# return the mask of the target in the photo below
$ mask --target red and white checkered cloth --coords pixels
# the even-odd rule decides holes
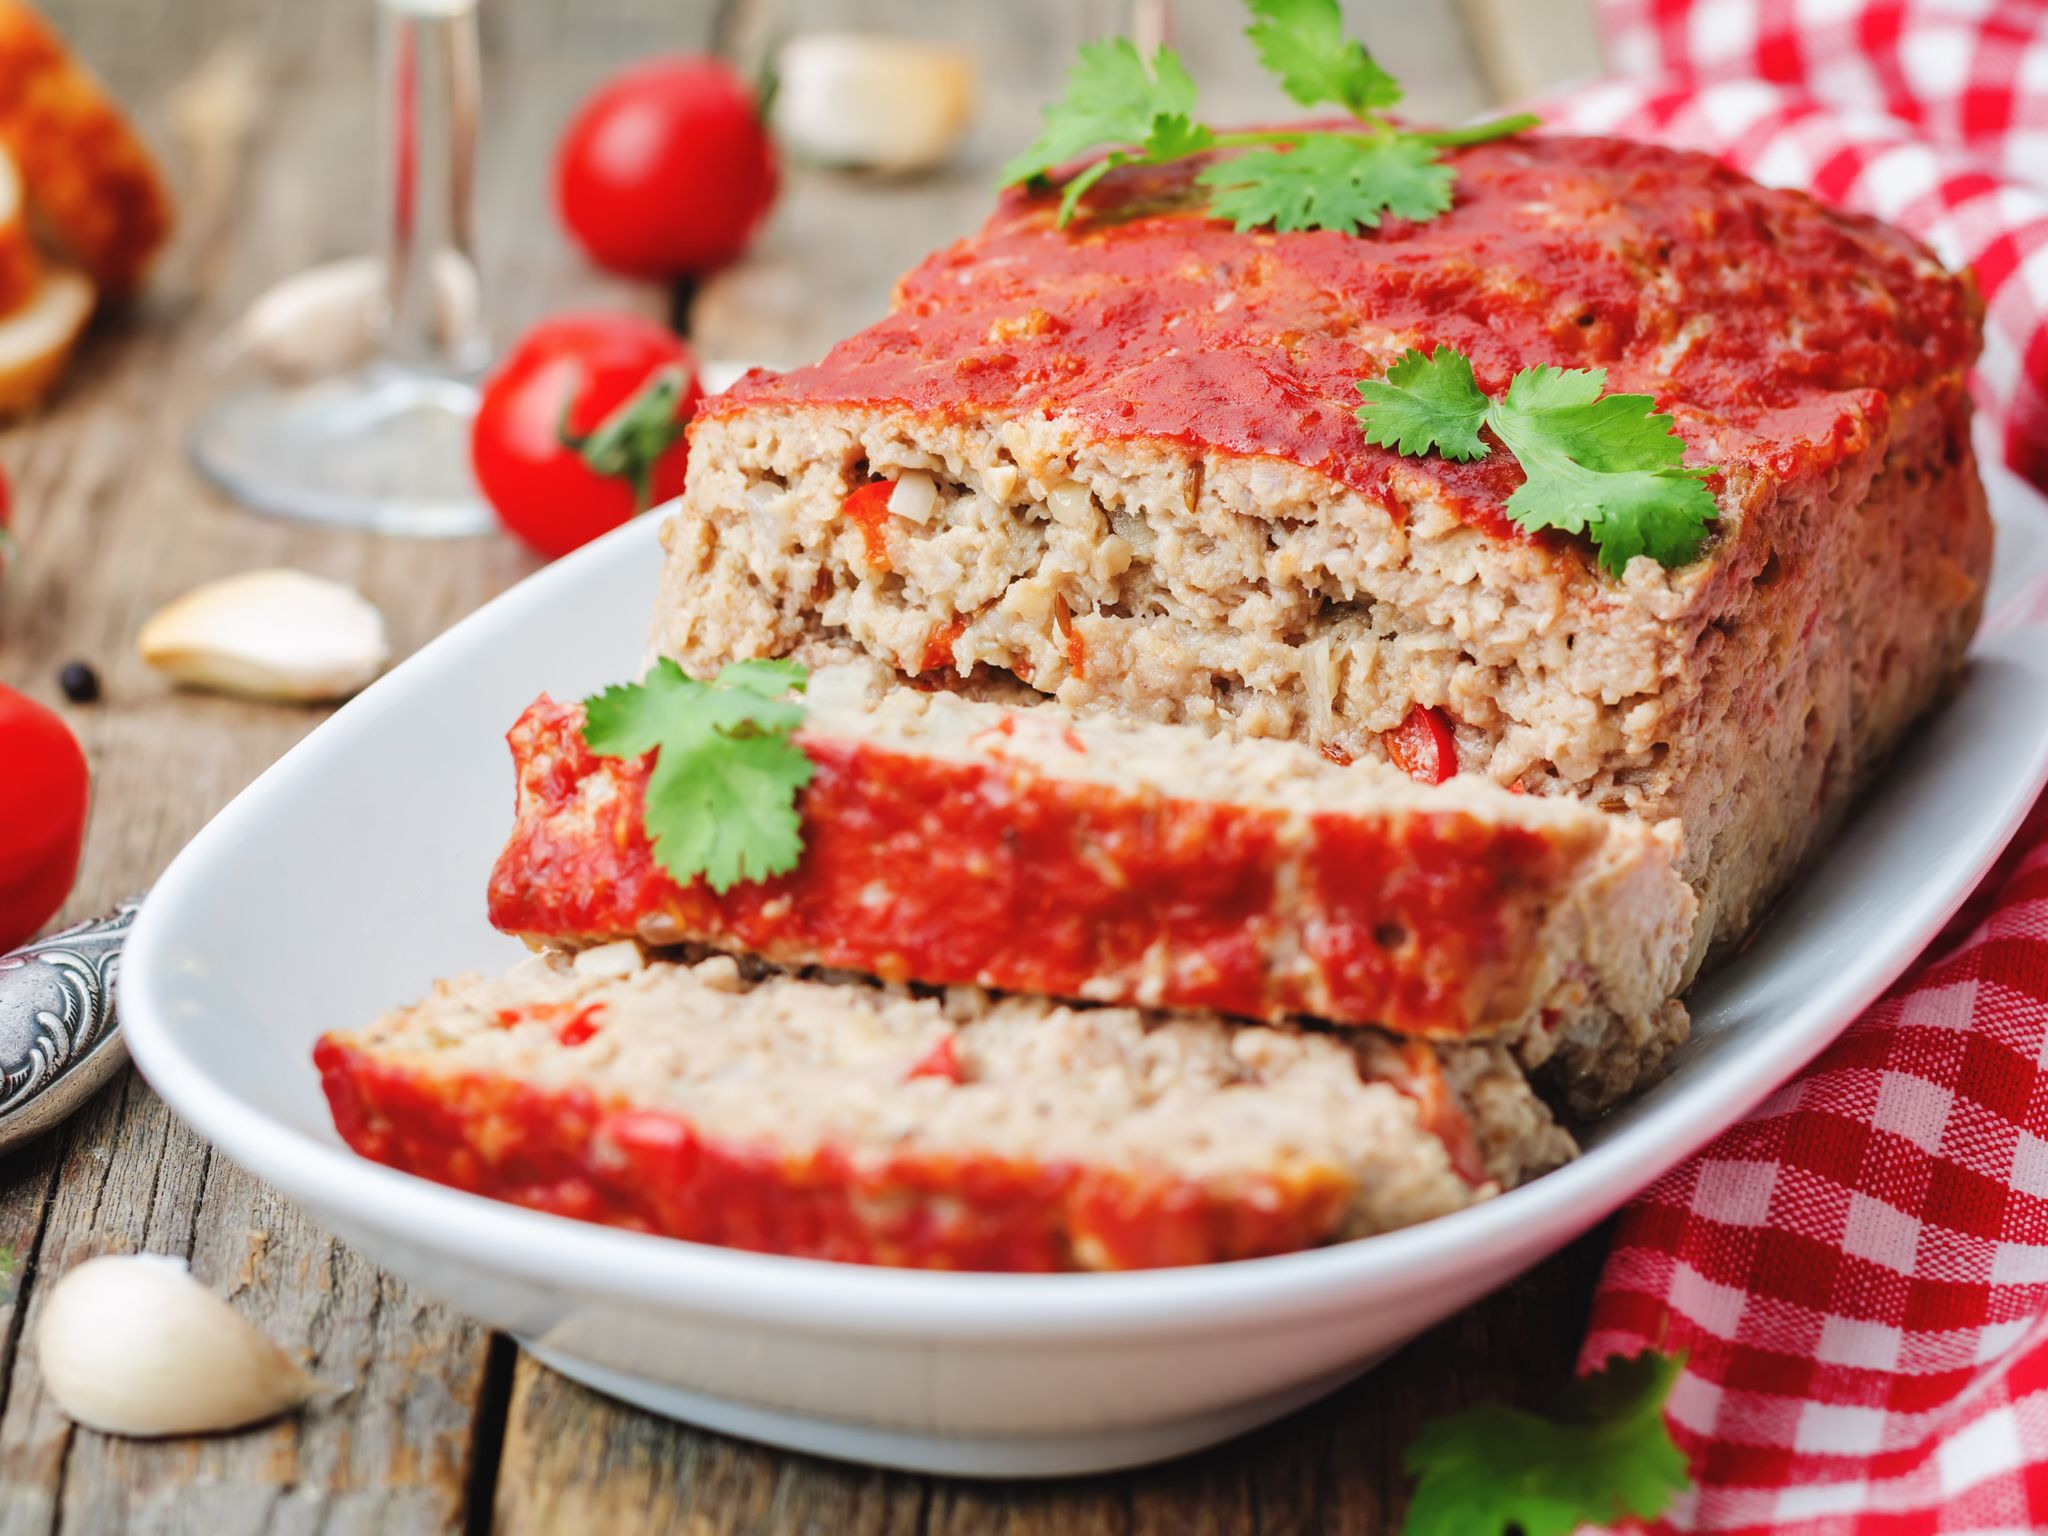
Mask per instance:
[[[1610,132],[1710,151],[1768,184],[1805,187],[1824,199],[1883,217],[1927,241],[1950,266],[1973,266],[1987,301],[1986,343],[1977,378],[1978,400],[2002,431],[2014,470],[2048,490],[2048,0],[1600,0],[1603,32],[1614,77],[1538,105],[1554,124],[1577,131]]]
[[[1962,915],[1909,973],[1800,1078],[1624,1211],[1596,1299],[1582,1364],[1654,1346],[1688,1355],[1667,1416],[1698,1483],[1654,1528],[1660,1531],[1847,1536],[2014,1536],[2048,1530],[2048,800],[2044,800]],[[1987,346],[1976,389],[2017,470],[2048,489],[2048,0],[1603,0],[1610,61],[1622,77],[1581,88],[1547,105],[1553,123],[1706,148],[1754,175],[1888,218],[1925,238],[1951,265],[1974,265],[1988,302]]]

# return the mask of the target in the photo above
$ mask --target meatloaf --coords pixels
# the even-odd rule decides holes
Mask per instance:
[[[1365,1030],[1336,1034],[986,995],[966,988],[935,998],[865,983],[746,975],[729,956],[690,965],[645,961],[633,944],[529,961],[503,979],[457,979],[359,1033],[324,1037],[316,1057],[340,1133],[362,1155],[463,1189],[609,1225],[761,1251],[856,1262],[983,1270],[1123,1269],[1260,1256],[1398,1227],[1470,1205],[1572,1156],[1573,1146],[1498,1047],[1401,1045]]]
[[[1363,234],[1240,232],[1203,215],[1189,180],[1200,162],[1114,170],[1089,194],[1079,223],[1056,229],[1053,192],[1013,191],[979,233],[935,254],[900,282],[890,315],[808,368],[751,375],[698,416],[683,509],[671,520],[655,647],[699,674],[733,658],[791,654],[814,662],[861,652],[928,679],[1012,677],[1071,706],[1309,743],[1347,759],[1387,757],[1386,736],[1423,709],[1451,733],[1461,773],[1686,828],[1682,870],[1702,898],[1688,970],[1748,928],[1891,747],[1954,676],[1978,617],[1992,538],[1969,438],[1965,377],[1980,343],[1980,306],[1972,285],[1898,230],[1750,180],[1700,155],[1599,138],[1520,137],[1454,151],[1458,201],[1444,217]],[[1605,369],[1607,389],[1652,395],[1711,479],[1719,514],[1699,559],[1671,570],[1641,555],[1616,579],[1571,535],[1524,532],[1503,511],[1522,474],[1506,451],[1466,465],[1371,446],[1353,418],[1356,381],[1379,376],[1410,347],[1461,349],[1490,395],[1531,364]]]
[[[1598,1108],[1656,1069],[1686,1027],[1674,998],[1696,903],[1674,870],[1675,832],[1605,815],[1574,802],[1513,795],[1474,777],[1430,788],[1379,762],[1339,766],[1299,743],[1222,740],[1190,727],[1075,716],[1055,705],[1012,707],[893,685],[873,663],[825,668],[811,678],[799,743],[815,770],[799,801],[805,851],[790,874],[717,892],[700,880],[680,887],[656,862],[641,820],[651,761],[598,757],[581,740],[582,708],[541,700],[511,730],[518,782],[516,825],[490,881],[492,921],[537,943],[586,945],[634,935],[652,944],[703,943],[791,966],[823,965],[924,984],[961,983],[1096,1002],[1207,1009],[1274,1022],[1302,1014],[1417,1036],[1502,1038],[1530,1068],[1550,1061],[1580,1108]]]

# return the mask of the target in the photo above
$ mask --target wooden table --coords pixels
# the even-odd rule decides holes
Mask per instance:
[[[131,1072],[47,1141],[0,1161],[0,1241],[17,1259],[0,1292],[0,1533],[416,1531],[769,1532],[1384,1532],[1399,1525],[1402,1450],[1423,1418],[1493,1394],[1538,1400],[1568,1372],[1601,1248],[1596,1235],[1422,1339],[1356,1385],[1244,1441],[1156,1469],[1065,1485],[967,1484],[839,1466],[691,1430],[609,1402],[555,1376],[457,1313],[410,1293],[195,1138]],[[535,562],[502,537],[429,544],[328,532],[247,516],[200,483],[184,460],[184,432],[212,387],[210,345],[252,295],[283,274],[369,245],[371,6],[363,0],[65,0],[54,15],[160,144],[184,200],[181,236],[145,306],[101,323],[45,414],[0,433],[0,462],[14,482],[23,553],[0,597],[0,679],[55,703],[55,672],[76,657],[101,669],[105,700],[66,712],[94,765],[94,818],[69,918],[96,912],[143,886],[220,806],[317,722],[319,713],[174,692],[132,656],[146,614],[199,579],[260,565],[293,564],[357,584],[384,610],[402,654],[527,573]],[[747,262],[698,293],[690,320],[706,356],[797,362],[883,310],[892,275],[981,216],[998,159],[1021,142],[1092,7],[1075,0],[1017,5],[967,0],[926,10],[1000,59],[974,138],[954,170],[912,183],[866,183],[792,171],[774,223]],[[55,1411],[28,1347],[49,1282],[89,1255],[145,1249],[175,1254],[347,1393],[273,1426],[226,1438],[139,1444],[74,1429]],[[579,262],[549,216],[545,170],[560,121],[578,96],[620,60],[705,42],[704,0],[485,0],[486,106],[482,244],[490,311],[502,339],[542,313],[584,303],[668,311],[669,295],[613,282]],[[1454,119],[1489,102],[1484,59],[1559,73],[1586,58],[1579,10],[1512,0],[1470,34],[1444,0],[1374,0],[1351,7],[1359,29],[1409,85],[1418,116]],[[1285,113],[1235,37],[1236,7],[1183,3],[1176,35],[1219,118]],[[1503,27],[1527,27],[1531,46],[1501,47]]]

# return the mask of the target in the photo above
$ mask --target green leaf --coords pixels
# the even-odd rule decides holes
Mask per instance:
[[[1349,233],[1378,226],[1385,212],[1420,222],[1447,211],[1452,204],[1453,171],[1439,161],[1438,151],[1416,138],[1391,134],[1363,137],[1314,134],[1285,149],[1255,149],[1204,167],[1197,179],[1212,190],[1210,214],[1232,220],[1240,231],[1266,226],[1282,232],[1324,228]]]
[[[803,693],[807,687],[808,673],[802,665],[785,658],[772,659],[751,659],[730,663],[720,671],[715,682],[717,687],[746,689],[764,699],[775,700],[788,692]]]
[[[1490,450],[1479,434],[1491,402],[1478,388],[1469,359],[1451,347],[1439,346],[1433,357],[1412,348],[1390,368],[1384,380],[1362,381],[1356,386],[1365,403],[1355,413],[1370,442],[1412,457],[1434,450],[1449,459],[1467,462],[1483,458]]]
[[[1137,158],[1119,151],[1112,151],[1084,168],[1067,181],[1063,189],[1056,220],[1058,226],[1063,228],[1070,223],[1077,213],[1082,196],[1110,171]]]
[[[1663,1418],[1663,1406],[1682,1367],[1682,1359],[1647,1351],[1629,1360],[1611,1359],[1602,1371],[1573,1382],[1555,1419],[1490,1404],[1428,1424],[1407,1450],[1405,1464],[1419,1479],[1402,1528],[1403,1536],[1565,1536],[1584,1524],[1608,1525],[1624,1518],[1652,1519],[1690,1484],[1685,1458],[1671,1439]]]
[[[1161,163],[1203,152],[1213,146],[1214,136],[1210,128],[1178,112],[1161,114],[1153,119],[1143,143],[1144,159],[1152,163]]]
[[[1654,412],[1654,399],[1645,395],[1600,395],[1606,378],[1603,370],[1558,370],[1542,367],[1519,371],[1502,401],[1488,413],[1488,425],[1517,458],[1527,479],[1507,500],[1507,514],[1521,526],[1584,533],[1594,540],[1602,567],[1619,577],[1634,556],[1645,553],[1667,567],[1686,564],[1695,558],[1719,509],[1704,482],[1712,470],[1683,467],[1684,442],[1676,435],[1672,417]]]
[[[1337,0],[1249,0],[1254,20],[1247,32],[1265,68],[1278,77],[1287,94],[1304,107],[1333,102],[1357,118],[1368,119],[1402,100],[1402,88],[1358,42],[1344,38],[1342,16]]]
[[[635,759],[654,751],[657,756],[646,787],[643,820],[657,862],[681,884],[702,877],[719,894],[743,880],[761,880],[794,868],[803,850],[795,797],[813,775],[813,764],[791,737],[804,712],[787,694],[802,691],[808,677],[801,667],[783,659],[732,662],[709,684],[688,677],[673,660],[662,657],[640,683],[613,686],[585,701],[584,743],[599,755]]]
[[[1685,447],[1669,415],[1656,413],[1650,395],[1603,395],[1605,370],[1561,370],[1542,365],[1518,371],[1501,401],[1489,402],[1478,391],[1468,358],[1442,345],[1431,358],[1411,350],[1381,380],[1358,383],[1365,402],[1356,413],[1369,441],[1413,457],[1435,450],[1446,458],[1469,462],[1487,452],[1477,428],[1483,423],[1515,457],[1526,478],[1505,503],[1508,516],[1525,529],[1553,528],[1591,538],[1601,567],[1619,578],[1635,555],[1648,555],[1669,568],[1695,560],[1719,509],[1705,481],[1716,471],[1682,464]]]
[[[1041,133],[1024,152],[1009,162],[1001,172],[1003,186],[1028,181],[1095,148],[1147,145],[1161,120],[1173,120],[1184,126],[1158,128],[1164,142],[1180,142],[1192,124],[1195,84],[1171,49],[1161,46],[1155,54],[1150,71],[1133,43],[1127,37],[1084,44],[1067,76],[1065,94],[1043,110]]]

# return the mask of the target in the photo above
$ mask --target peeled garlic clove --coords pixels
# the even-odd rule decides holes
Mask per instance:
[[[974,106],[975,70],[971,57],[962,50],[875,34],[819,31],[793,36],[778,50],[775,61],[777,84],[770,110],[771,127],[793,154],[826,164],[898,172],[922,169],[942,161],[962,136]]]
[[[143,660],[184,684],[250,697],[292,701],[324,701],[348,697],[375,678],[390,656],[380,613],[350,587],[287,568],[246,572],[197,587],[154,615],[139,633],[138,650]]]
[[[231,352],[241,352],[283,379],[315,378],[338,373],[366,360],[373,350],[380,307],[387,301],[384,266],[377,258],[366,256],[341,259],[306,269],[270,287],[253,302],[226,339]],[[473,335],[479,322],[478,280],[472,264],[458,252],[444,250],[436,254],[433,269],[435,327],[438,340],[451,345]]]
[[[43,1381],[60,1410],[77,1422],[108,1433],[145,1437],[211,1432],[254,1423],[300,1405],[322,1389],[276,1344],[191,1277],[181,1260],[153,1255],[94,1257],[60,1278],[45,1302],[35,1338]]]

